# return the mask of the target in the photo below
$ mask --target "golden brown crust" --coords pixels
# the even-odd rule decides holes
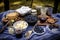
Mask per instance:
[[[52,18],[48,18],[47,21],[49,23],[55,23],[56,21],[56,20]]]
[[[13,20],[16,20],[14,21],[18,20],[19,16],[20,16],[20,14],[16,12],[14,12],[7,14],[6,17],[2,18],[2,21],[5,22]]]
[[[2,20],[3,22],[7,22],[8,21],[7,18],[4,17]]]
[[[12,20],[16,19],[19,15],[18,13],[14,12],[12,13],[10,13],[6,15],[6,17],[8,20]]]

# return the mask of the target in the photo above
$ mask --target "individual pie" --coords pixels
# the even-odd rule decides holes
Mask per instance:
[[[8,20],[12,20],[16,19],[19,15],[17,12],[14,12],[7,14],[6,17]]]
[[[57,21],[55,19],[51,18],[47,19],[47,22],[50,23],[55,23]]]

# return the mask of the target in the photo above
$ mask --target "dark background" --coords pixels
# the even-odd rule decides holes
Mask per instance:
[[[52,8],[53,6],[54,11],[52,12],[60,12],[60,0],[0,0],[0,12],[1,12],[11,9],[15,9],[19,8],[23,5],[25,5],[29,6],[33,8],[36,6],[43,6],[47,4],[51,6]],[[32,3],[32,1],[33,1],[33,2]]]

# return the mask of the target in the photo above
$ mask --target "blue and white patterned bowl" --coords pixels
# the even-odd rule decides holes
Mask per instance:
[[[60,27],[59,26],[55,27],[53,26],[49,26],[47,27],[50,33],[55,34],[56,34],[60,32]]]
[[[35,33],[33,34],[42,35],[46,33],[46,29],[42,26],[35,26],[33,32]]]
[[[26,20],[29,24],[34,25],[37,21],[37,17],[32,15],[28,15],[26,16],[25,17],[25,22]]]

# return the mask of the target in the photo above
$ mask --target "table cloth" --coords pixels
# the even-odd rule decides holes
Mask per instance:
[[[33,31],[29,39],[30,40],[50,40],[54,37],[51,36],[54,36],[60,35],[59,33],[60,33],[60,30],[58,30],[59,32],[54,34],[55,33],[51,33],[48,28],[45,28],[46,32],[42,35],[38,35],[33,33]],[[0,40],[27,40],[25,36],[24,37],[25,32],[30,31],[28,30],[32,30],[33,26],[31,26],[29,25],[27,29],[23,32],[23,37],[21,38],[16,38],[15,34],[12,35],[8,33],[8,28],[6,26],[6,28],[2,34],[0,34]],[[14,12],[16,10],[10,10],[0,13],[0,31],[3,26],[3,24],[1,20],[7,13]],[[56,24],[60,24],[60,14],[58,13],[54,14],[51,14],[52,16],[53,17],[59,20],[58,21]],[[59,37],[60,37],[60,36],[59,36]]]

